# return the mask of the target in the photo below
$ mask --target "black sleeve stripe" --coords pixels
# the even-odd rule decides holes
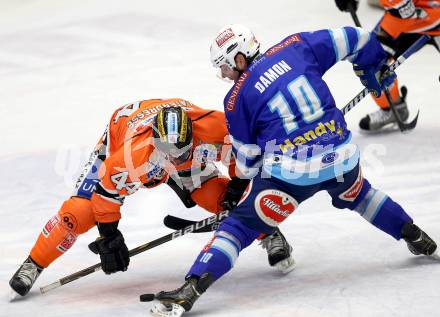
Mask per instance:
[[[110,193],[102,187],[100,183],[99,183],[95,185],[97,186],[96,187],[95,191],[97,195],[98,194],[102,196],[114,199],[118,199],[119,201],[120,196],[118,194],[114,194]]]

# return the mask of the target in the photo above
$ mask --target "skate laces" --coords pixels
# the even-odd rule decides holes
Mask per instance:
[[[279,250],[284,248],[285,245],[283,240],[280,235],[276,232],[268,236],[261,240],[261,244],[263,249],[267,249],[268,253],[274,253]]]
[[[23,281],[26,285],[31,286],[35,281],[39,273],[37,267],[34,263],[30,262],[25,262],[20,269],[20,270],[17,275],[17,277]]]

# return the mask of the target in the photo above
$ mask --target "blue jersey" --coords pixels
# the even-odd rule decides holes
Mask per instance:
[[[351,134],[347,129],[343,115],[337,107],[328,87],[322,78],[325,72],[339,61],[345,59],[361,66],[376,66],[387,56],[374,35],[360,28],[346,27],[338,29],[330,29],[313,32],[307,32],[291,35],[272,47],[253,61],[227,94],[224,101],[227,123],[237,161],[237,166],[243,174],[260,163],[265,152],[278,153],[295,157],[299,151],[305,148],[307,157],[313,155],[313,149],[320,147],[326,148],[330,146],[335,147],[349,141]]]

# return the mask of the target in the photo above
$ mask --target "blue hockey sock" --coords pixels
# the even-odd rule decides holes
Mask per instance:
[[[405,212],[403,208],[384,193],[371,187],[367,194],[355,209],[358,212],[368,221],[381,230],[392,236],[398,240],[401,238],[401,230],[404,224],[408,222],[412,222],[412,218]]]
[[[198,276],[198,277],[207,272],[211,274],[215,279],[219,278],[231,269],[239,255],[239,252],[248,246],[258,237],[260,233],[246,226],[236,219],[232,217],[229,217],[221,223],[210,242],[206,245],[197,258],[187,275],[187,277],[192,276]]]

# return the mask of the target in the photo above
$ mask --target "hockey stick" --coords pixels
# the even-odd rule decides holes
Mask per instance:
[[[420,111],[418,109],[416,117],[410,122],[406,123],[402,121],[392,101],[392,97],[387,87],[384,92],[387,100],[389,104],[391,110],[393,114],[396,119],[398,125],[401,132],[409,131],[415,128],[416,127]]]
[[[398,57],[396,61],[391,64],[386,71],[393,71],[403,63],[413,54],[429,41],[431,37],[428,35],[423,35],[414,43],[403,53]],[[364,88],[361,92],[356,95],[349,103],[344,106],[341,110],[344,115],[355,107],[363,98],[369,94],[368,88]],[[418,117],[417,114],[415,121]]]
[[[178,230],[184,228],[188,226],[194,225],[197,221],[190,220],[178,217],[172,215],[168,215],[164,217],[163,222],[165,226],[169,228],[174,230]],[[210,232],[216,230],[218,226],[218,222],[216,222],[196,230],[195,229],[194,233],[203,233]]]
[[[225,210],[217,214],[190,225],[154,240],[146,243],[135,248],[129,251],[129,256],[131,257],[148,250],[180,237],[189,233],[192,233],[205,227],[213,224],[218,222],[228,216],[229,211]],[[94,265],[72,274],[60,279],[57,281],[46,286],[40,287],[40,291],[42,294],[78,279],[100,270],[101,268],[101,262]]]
[[[350,13],[352,18],[354,22],[357,27],[361,27],[361,24],[359,19],[357,15],[355,7],[352,2],[349,2],[347,7],[349,12]]]
[[[385,88],[384,91],[387,101],[392,112],[394,116],[395,117],[400,130],[402,132],[408,131],[413,129],[416,127],[419,115],[419,109],[416,116],[411,122],[407,123],[401,120],[400,116],[395,108],[393,101],[388,88]],[[361,24],[356,12],[354,5],[350,2],[348,5],[348,9],[356,26],[361,28]],[[430,38],[430,37],[426,39],[426,41],[419,47],[421,48]],[[390,66],[389,69],[394,70]],[[417,48],[414,52],[418,50]]]

